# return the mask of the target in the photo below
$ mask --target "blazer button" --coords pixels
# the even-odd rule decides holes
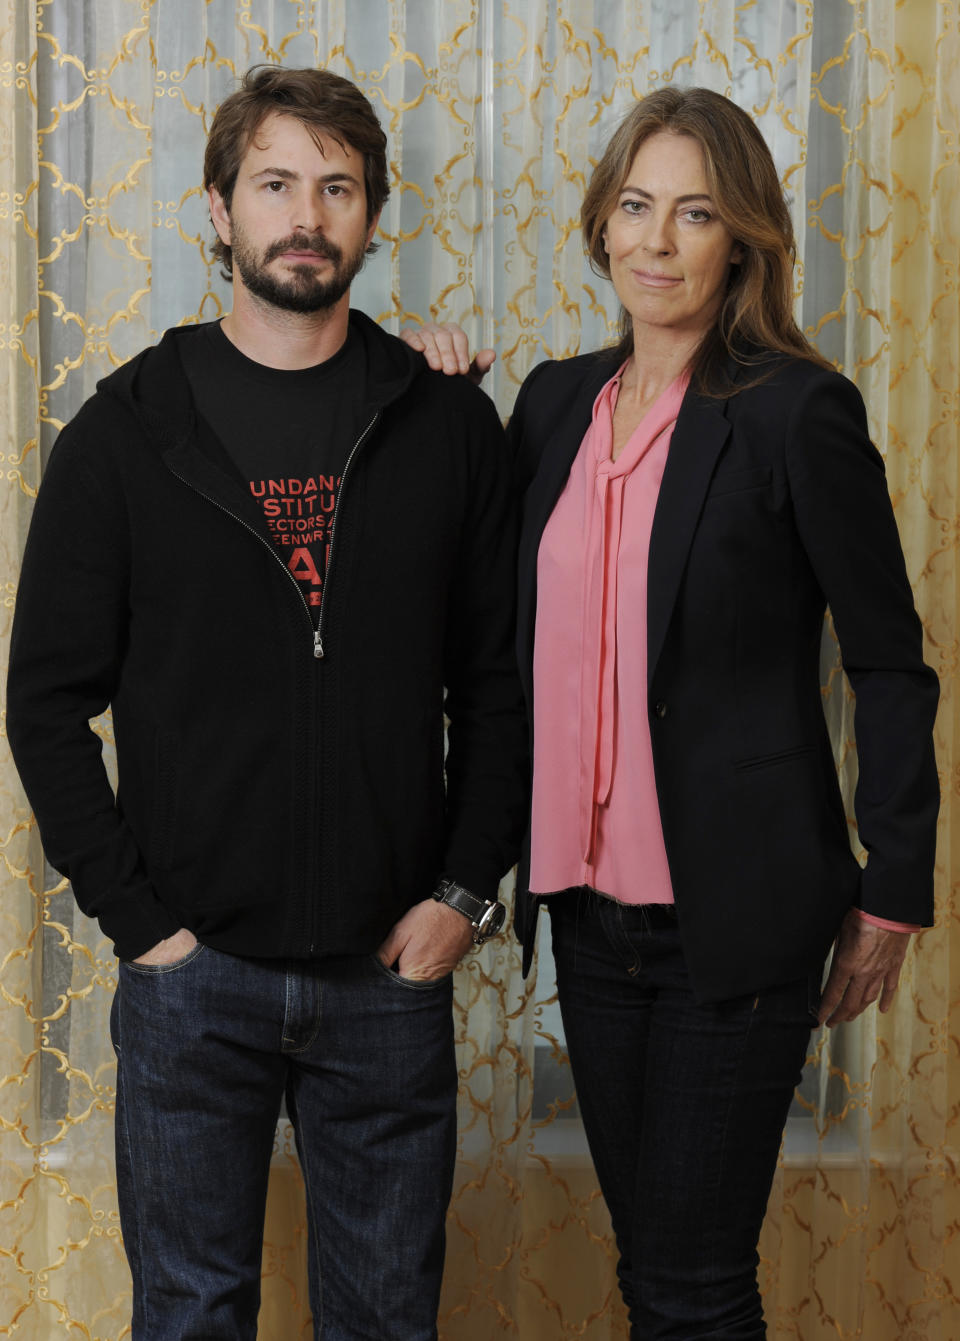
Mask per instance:
[[[668,706],[666,702],[662,701],[658,701],[655,706],[655,712],[657,717],[661,719],[665,718],[668,713]]]

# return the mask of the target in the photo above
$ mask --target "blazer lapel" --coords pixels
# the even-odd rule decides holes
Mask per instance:
[[[524,500],[524,532],[536,541],[537,548],[544,528],[565,485],[571,469],[591,420],[593,405],[599,391],[613,373],[605,370],[584,382],[568,409],[548,429],[550,440],[544,452],[538,469]]]
[[[654,517],[648,559],[647,638],[648,688],[652,681],[678,594],[687,559],[713,472],[730,431],[730,425],[724,413],[725,403],[690,392],[684,401],[672,438]]]
[[[592,367],[572,399],[553,406],[534,431],[547,439],[539,465],[523,499],[522,522],[518,558],[518,658],[524,680],[528,680],[532,667],[536,598],[537,555],[544,528],[566,483],[572,465],[591,421],[593,404],[600,390],[615,372],[620,363],[605,358]]]

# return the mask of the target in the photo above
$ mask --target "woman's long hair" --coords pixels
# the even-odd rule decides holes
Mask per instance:
[[[603,243],[604,226],[613,213],[636,154],[646,139],[662,130],[691,137],[701,147],[709,190],[719,217],[742,250],[741,260],[731,266],[727,290],[714,326],[702,339],[691,361],[692,380],[700,391],[722,397],[745,385],[741,375],[731,381],[731,363],[756,369],[774,352],[830,366],[799,330],[793,315],[794,234],[789,212],[770,151],[750,116],[729,99],[708,89],[665,87],[641,99],[616,130],[590,180],[581,211],[582,235],[593,270],[610,279],[609,261]],[[631,315],[621,307],[618,354],[625,359],[634,349]]]

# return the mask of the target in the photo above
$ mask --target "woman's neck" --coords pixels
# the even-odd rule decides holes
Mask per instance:
[[[698,347],[702,341],[704,332],[678,332],[666,327],[646,327],[634,322],[634,348],[621,382],[620,397],[638,405],[649,405],[688,368]]]

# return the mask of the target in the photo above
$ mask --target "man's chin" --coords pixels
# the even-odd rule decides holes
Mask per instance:
[[[302,314],[315,314],[330,310],[337,305],[348,291],[349,285],[325,283],[319,283],[310,275],[296,282],[281,284],[246,283],[246,287],[254,297],[280,310]]]

